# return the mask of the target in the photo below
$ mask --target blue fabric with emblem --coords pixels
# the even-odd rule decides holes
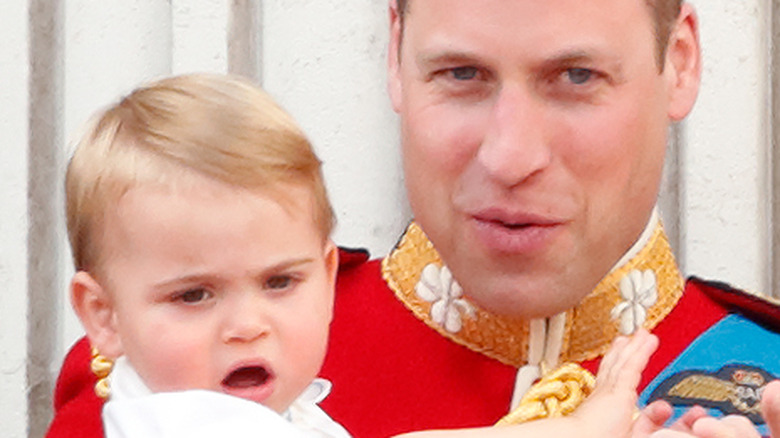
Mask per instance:
[[[704,332],[646,387],[639,397],[639,404],[643,406],[659,398],[669,401],[674,407],[672,422],[680,416],[693,404],[698,404],[708,409],[711,415],[719,417],[731,413],[740,413],[748,416],[757,424],[760,434],[767,435],[769,431],[757,412],[761,389],[770,379],[780,377],[780,334],[766,329],[740,315],[730,314]]]

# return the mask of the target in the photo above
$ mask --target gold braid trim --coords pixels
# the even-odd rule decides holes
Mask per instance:
[[[411,223],[396,247],[382,262],[383,278],[399,300],[419,319],[443,336],[456,343],[506,364],[519,367],[527,363],[529,324],[527,320],[515,319],[490,313],[469,301],[475,311],[474,317],[462,314],[462,329],[453,334],[432,320],[430,314],[432,304],[419,297],[414,290],[425,265],[432,264],[441,267],[443,263],[434,246],[416,223]],[[611,341],[618,333],[618,323],[611,319],[611,309],[622,301],[619,290],[620,280],[632,270],[651,270],[655,272],[658,297],[656,303],[649,308],[644,327],[649,330],[655,327],[674,307],[682,295],[684,280],[678,269],[660,220],[646,245],[628,262],[610,272],[580,304],[567,312],[563,344],[559,363],[578,362],[595,358],[605,353]]]
[[[440,267],[443,265],[439,255],[420,227],[413,222],[408,228],[394,251],[382,260],[382,268],[383,278],[399,300],[419,319],[443,336],[461,345],[509,365],[520,366],[516,359],[521,357],[524,362],[528,347],[528,335],[530,330],[528,321],[508,318],[504,316],[494,315],[475,305],[476,318],[464,317],[462,329],[457,333],[451,333],[431,319],[431,305],[416,294],[415,287],[425,266],[432,263]]]
[[[90,365],[92,373],[99,378],[94,388],[95,394],[100,398],[105,400],[110,396],[110,390],[108,377],[113,367],[113,361],[100,354],[96,347],[92,347],[91,352],[92,359]]]
[[[544,418],[552,418],[566,416],[575,410],[595,388],[595,378],[591,373],[574,363],[567,363],[544,376],[539,382],[532,386],[514,410],[497,422],[495,426],[513,425]]]

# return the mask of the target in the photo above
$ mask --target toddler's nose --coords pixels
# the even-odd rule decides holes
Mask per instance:
[[[240,299],[235,299],[232,304],[225,309],[223,336],[223,341],[227,343],[236,342],[250,342],[265,336],[270,332],[270,325],[266,316],[266,310],[262,300],[257,293],[247,293]]]

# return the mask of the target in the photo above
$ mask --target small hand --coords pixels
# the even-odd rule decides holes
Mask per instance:
[[[730,415],[719,419],[708,416],[701,411],[696,413],[693,408],[683,415],[680,420],[668,429],[660,430],[650,436],[654,438],[757,438],[761,436],[750,420],[745,417],[737,415]],[[780,438],[780,381],[773,381],[766,386],[763,393],[761,404],[762,415],[765,420],[770,432],[770,438]]]
[[[716,418],[707,416],[696,421],[689,431],[672,430],[672,428],[661,430],[650,435],[651,438],[760,438],[759,434],[752,423],[745,417],[737,415],[731,415],[721,418]]]
[[[596,388],[584,403],[571,416],[582,425],[580,436],[601,436],[618,437],[629,436],[636,408],[637,396],[636,389],[641,378],[641,374],[650,357],[658,345],[658,339],[642,328],[631,337],[617,337],[602,360],[596,378]]]

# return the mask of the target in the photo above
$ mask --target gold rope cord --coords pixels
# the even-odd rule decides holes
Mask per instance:
[[[534,384],[522,399],[516,408],[497,422],[495,426],[513,425],[544,418],[552,418],[566,416],[575,410],[593,390],[595,385],[595,377],[591,373],[575,363],[567,363],[544,376],[538,383]]]

